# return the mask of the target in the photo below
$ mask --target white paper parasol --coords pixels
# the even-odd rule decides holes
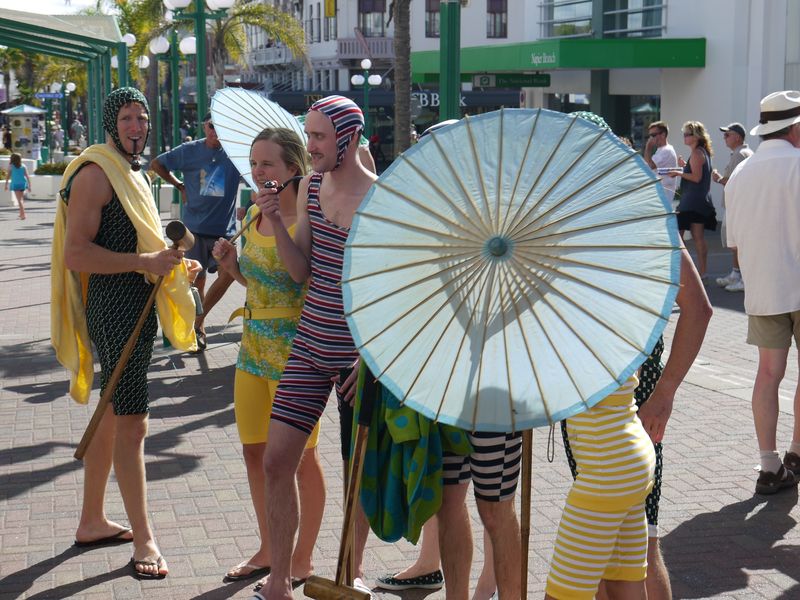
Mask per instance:
[[[545,110],[507,109],[464,120],[431,135],[398,158],[373,186],[356,213],[346,248],[343,288],[346,315],[354,340],[369,368],[397,397],[426,416],[470,430],[495,431],[522,430],[567,418],[597,403],[625,381],[648,355],[667,322],[678,289],[680,254],[675,218],[655,175],[640,158],[610,133],[585,120]]]

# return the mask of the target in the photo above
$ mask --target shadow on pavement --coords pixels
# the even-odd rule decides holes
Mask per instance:
[[[75,597],[77,593],[85,590],[99,583],[113,579],[122,575],[122,568],[97,577],[73,583],[30,596],[25,596],[27,592],[38,578],[55,569],[63,563],[78,556],[81,552],[78,548],[71,546],[58,555],[44,560],[21,570],[11,573],[0,579],[0,587],[4,598],[38,598],[42,599]]]
[[[800,546],[779,544],[796,524],[796,520],[789,514],[798,502],[797,488],[769,497],[758,496],[726,506],[716,512],[700,514],[681,524],[660,540],[671,579],[674,598],[706,598],[749,589],[749,571],[778,571],[784,576],[794,580],[795,584],[787,589],[784,584],[782,599],[800,598]]]

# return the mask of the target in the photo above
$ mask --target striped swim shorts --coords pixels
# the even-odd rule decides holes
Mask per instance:
[[[454,485],[473,480],[475,498],[490,502],[499,502],[513,498],[517,487],[521,464],[521,456],[522,436],[521,432],[511,433],[475,432],[468,434],[474,451],[471,455],[465,456],[443,452],[443,485]]]

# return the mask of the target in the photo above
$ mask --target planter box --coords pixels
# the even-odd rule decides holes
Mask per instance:
[[[62,177],[61,175],[30,175],[31,185],[31,189],[28,196],[33,199],[43,199],[52,200],[56,199]]]
[[[17,205],[15,194],[9,189],[4,191],[5,184],[5,180],[0,179],[0,207],[16,207]]]

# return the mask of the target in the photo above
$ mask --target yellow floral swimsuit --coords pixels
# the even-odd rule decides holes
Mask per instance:
[[[290,276],[278,255],[274,237],[260,234],[255,223],[244,233],[244,247],[239,260],[240,271],[247,280],[246,308],[251,310],[266,309],[296,309],[294,316],[273,318],[249,318],[245,315],[241,345],[236,366],[242,371],[274,381],[279,380],[292,346],[304,300],[306,286],[295,282]],[[247,220],[257,214],[258,207],[253,206],[248,213]],[[288,232],[293,235],[293,225]]]

